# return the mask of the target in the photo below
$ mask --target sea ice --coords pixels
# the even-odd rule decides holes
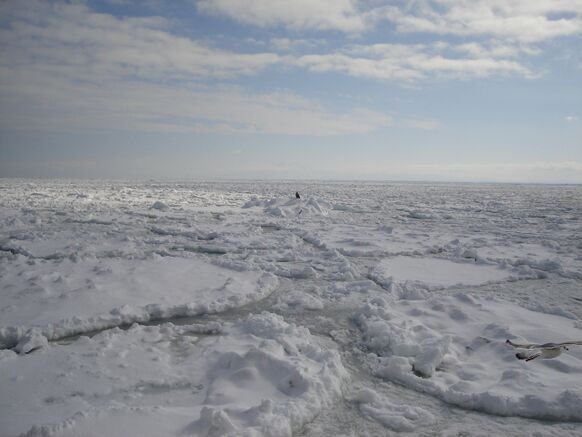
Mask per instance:
[[[321,409],[332,405],[341,395],[344,382],[348,376],[336,351],[322,345],[304,328],[288,324],[278,314],[262,313],[221,327],[198,325],[177,326],[170,324],[145,327],[136,324],[126,331],[117,328],[103,332],[91,338],[83,337],[70,344],[53,344],[42,351],[27,355],[23,359],[1,360],[3,385],[0,397],[3,435],[76,436],[95,434],[113,436],[139,435],[146,436],[175,435],[222,435],[237,436],[247,432],[257,436],[287,436],[315,417]]]
[[[404,284],[408,282],[420,284],[429,289],[466,285],[479,285],[491,282],[497,282],[509,279],[512,275],[510,271],[502,269],[495,265],[476,264],[475,262],[467,261],[462,262],[436,258],[422,257],[413,257],[397,256],[399,257],[384,259],[377,267],[372,274],[378,278],[383,278],[384,283]]]
[[[132,260],[107,258],[73,261],[66,259],[56,263],[37,263],[31,266],[24,259],[13,264],[13,268],[5,273],[4,279],[11,284],[10,290],[5,291],[3,297],[5,304],[18,307],[18,311],[9,311],[1,316],[4,327],[0,327],[0,344],[10,346],[20,341],[30,328],[35,328],[50,340],[89,331],[156,319],[219,312],[263,298],[273,290],[277,283],[276,278],[270,274],[252,270],[248,267],[244,270],[234,270],[197,259],[151,256],[145,259]]]
[[[380,435],[408,432],[417,435],[520,435],[582,436],[582,347],[573,346],[554,359],[523,362],[505,340],[540,343],[582,339],[582,189],[577,186],[316,182],[60,181],[0,179],[0,435],[5,436],[284,436],[298,434],[306,437]]]
[[[362,331],[364,344],[378,358],[373,360],[376,375],[438,397],[453,404],[500,415],[516,415],[541,419],[568,420],[582,421],[582,393],[577,382],[582,369],[582,348],[573,347],[558,361],[525,362],[515,359],[516,350],[504,342],[509,339],[539,343],[566,341],[578,338],[582,333],[573,320],[554,315],[535,313],[516,305],[489,299],[478,299],[462,294],[416,301],[375,299],[367,303],[356,316],[355,320]]]

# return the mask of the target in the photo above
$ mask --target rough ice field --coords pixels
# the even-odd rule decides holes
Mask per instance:
[[[417,435],[582,435],[582,346],[573,346],[554,359],[523,362],[505,341],[540,343],[582,340],[582,186],[552,186],[286,182],[194,183],[0,180],[0,436],[25,436],[381,436],[402,433]]]

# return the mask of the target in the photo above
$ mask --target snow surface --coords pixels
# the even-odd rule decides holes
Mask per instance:
[[[365,344],[379,356],[374,370],[377,375],[434,395],[449,403],[498,415],[516,415],[544,419],[582,421],[582,391],[577,387],[582,373],[582,348],[574,348],[558,360],[534,362],[529,363],[515,359],[516,349],[506,344],[506,339],[547,343],[557,338],[574,339],[580,337],[580,330],[571,319],[553,315],[535,313],[521,307],[496,300],[477,299],[465,294],[435,298],[418,301],[376,299],[366,304],[356,319],[364,334]]]
[[[481,264],[477,265],[470,261],[456,262],[442,259],[425,257],[421,258],[399,256],[382,261],[374,273],[379,277],[389,278],[393,282],[399,283],[416,282],[432,288],[439,287],[450,287],[456,285],[479,285],[490,282],[506,280],[511,277],[510,273],[495,266]]]
[[[582,347],[573,346],[553,360],[520,361],[506,341],[539,343],[582,340],[582,187],[554,186],[287,182],[161,182],[0,180],[0,435],[5,436],[323,436],[390,435],[397,432],[418,435],[582,435]]]

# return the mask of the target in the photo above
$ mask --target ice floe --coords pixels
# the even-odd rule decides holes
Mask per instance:
[[[467,285],[480,285],[492,282],[500,282],[519,277],[517,271],[513,272],[495,265],[465,261],[456,261],[427,257],[414,257],[398,256],[393,258],[388,258],[380,262],[371,274],[376,280],[386,285],[392,284],[403,285],[410,283],[424,288],[428,290]]]
[[[32,266],[23,261],[4,274],[4,279],[12,284],[3,297],[6,306],[2,312],[0,331],[0,342],[4,347],[16,344],[33,328],[49,339],[54,339],[99,329],[158,319],[218,312],[237,307],[265,297],[277,286],[277,278],[271,274],[238,266],[233,269],[232,264],[217,265],[197,259],[152,256],[147,259],[135,260],[111,259],[75,261],[63,260],[57,264],[37,263]],[[18,311],[9,311],[10,308],[18,308]]]
[[[289,436],[326,407],[330,406],[342,395],[342,387],[348,376],[336,351],[324,346],[304,328],[286,323],[281,316],[264,312],[224,326],[187,325],[133,326],[125,331],[117,329],[105,331],[91,338],[83,337],[69,345],[53,344],[44,350],[21,358],[2,361],[3,390],[0,395],[3,435],[73,436],[92,435],[97,428],[99,435],[126,436],[130,425],[131,434],[147,436],[173,435],[228,436],[250,435],[259,436]]]
[[[373,355],[376,375],[438,397],[448,403],[499,415],[515,415],[543,419],[582,421],[582,391],[578,384],[582,369],[582,348],[574,347],[558,361],[525,362],[516,359],[516,350],[504,343],[508,339],[540,343],[574,340],[582,336],[582,332],[571,319],[553,315],[536,313],[522,307],[491,299],[478,299],[462,293],[453,296],[415,300],[390,300],[379,298],[368,302],[354,318],[362,331],[364,344]]]
[[[434,416],[423,408],[400,404],[396,404],[387,399],[370,389],[362,389],[348,397],[351,401],[357,403],[362,413],[367,417],[378,422],[387,428],[396,431],[414,431],[418,426],[431,424],[435,421]]]

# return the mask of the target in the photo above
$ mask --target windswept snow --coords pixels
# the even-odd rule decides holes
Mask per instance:
[[[582,435],[582,347],[573,346],[555,359],[520,361],[505,340],[536,343],[582,340],[582,187],[554,186],[284,182],[155,182],[1,180],[0,185],[0,436],[299,436],[422,435],[524,435],[573,436]]]
[[[173,317],[219,312],[263,298],[275,288],[277,281],[272,274],[248,270],[237,271],[197,259],[165,257],[154,254],[147,258],[139,260],[125,259],[80,260],[76,261],[65,259],[55,263],[39,263],[29,266],[24,259],[14,263],[12,269],[5,274],[5,279],[13,285],[5,294],[3,298],[7,305],[3,310],[2,320],[6,327],[0,329],[0,345],[9,346],[18,342],[31,326],[49,339],[53,339],[104,328]],[[18,307],[18,312],[9,310]]]
[[[275,314],[264,313],[250,316],[240,322],[218,326],[213,324],[176,326],[172,324],[145,327],[135,324],[127,332],[117,328],[103,332],[91,338],[83,337],[70,344],[56,344],[44,352],[21,358],[15,356],[2,359],[3,393],[12,393],[0,400],[3,434],[14,435],[24,431],[31,436],[57,435],[68,436],[91,435],[124,436],[131,434],[145,436],[176,435],[240,436],[243,432],[267,436],[289,436],[303,424],[313,419],[323,408],[331,406],[341,395],[341,386],[347,375],[336,350],[325,347],[304,328],[291,325]]]
[[[356,318],[356,323],[362,328],[364,345],[378,356],[374,371],[376,375],[434,395],[452,404],[500,415],[517,415],[542,419],[582,421],[582,392],[577,385],[582,371],[582,348],[573,348],[558,361],[525,362],[515,359],[516,349],[506,344],[506,339],[540,343],[576,339],[581,333],[572,320],[558,316],[536,313],[515,305],[488,299],[477,299],[464,294],[417,301],[376,299],[366,304]]]
[[[497,265],[476,264],[469,260],[457,261],[427,257],[409,257],[400,256],[386,259],[378,265],[372,274],[386,283],[405,284],[410,283],[419,285],[429,289],[468,285],[480,285],[492,282],[506,281],[512,277],[511,270],[502,269]],[[518,272],[515,277],[519,276]]]
[[[358,404],[359,408],[363,415],[378,422],[388,429],[395,431],[413,431],[420,425],[430,425],[436,421],[432,414],[421,408],[417,407],[392,403],[391,401],[379,395],[375,391],[368,389],[362,389],[351,396],[350,400]]]

